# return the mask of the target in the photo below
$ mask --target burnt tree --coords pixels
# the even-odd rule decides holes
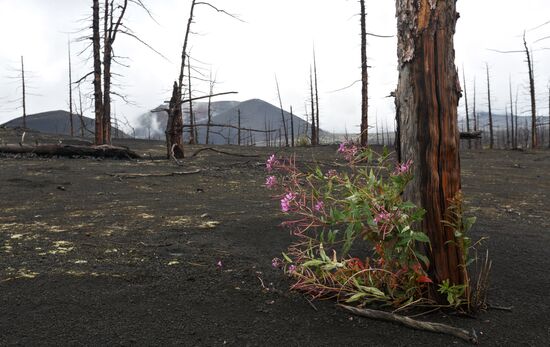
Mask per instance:
[[[529,49],[527,45],[526,39],[524,33],[523,40],[528,67],[529,81],[529,88],[531,104],[531,148],[535,149],[537,146],[536,121],[536,97],[535,92],[534,71],[533,67],[532,54]]]
[[[24,59],[22,55],[21,58],[21,73],[22,93],[22,102],[23,122],[23,128],[27,128],[26,121],[26,115],[27,117],[26,110],[26,89],[25,78]]]
[[[464,92],[465,102],[466,122],[466,130],[469,134],[470,132],[470,126],[469,107],[468,102],[467,85],[465,72],[463,67],[463,80]],[[471,149],[471,142],[472,141],[468,140],[468,148]]]
[[[68,42],[68,62],[69,84],[68,82],[69,90],[69,109],[70,131],[70,136],[74,136],[73,112],[73,103],[72,90],[73,92],[72,85],[72,71],[71,56],[71,52],[70,39]]]
[[[93,82],[94,88],[94,100],[95,122],[95,144],[99,145],[104,143],[103,120],[103,115],[104,111],[103,104],[102,79],[101,78],[102,74],[101,57],[100,29],[99,25],[100,17],[100,13],[99,0],[93,0],[92,28],[93,56],[94,68],[93,72],[94,78]]]
[[[437,294],[435,288],[444,281],[449,280],[452,285],[469,285],[463,254],[463,247],[455,236],[453,228],[443,221],[450,220],[449,209],[453,200],[459,196],[461,188],[459,149],[459,135],[457,114],[458,104],[461,92],[457,71],[455,66],[454,35],[458,16],[455,0],[440,0],[436,2],[429,0],[396,0],[398,33],[398,57],[399,79],[396,95],[397,117],[400,131],[399,156],[401,161],[413,160],[414,165],[412,171],[414,178],[405,191],[405,198],[424,208],[427,212],[420,228],[429,235],[430,245],[426,250],[430,263],[427,270],[434,283],[432,295],[442,303],[446,300]]]
[[[362,76],[361,80],[362,84],[362,95],[361,118],[361,133],[360,142],[362,146],[368,146],[368,76],[367,53],[367,44],[366,21],[366,17],[365,0],[360,0],[361,14],[360,13],[361,31],[361,66]]]
[[[494,148],[494,133],[492,113],[491,96],[490,78],[489,67],[487,63],[486,64],[487,86],[488,108],[489,125],[490,141],[489,148],[492,149]]]
[[[314,96],[313,81],[313,77],[311,67],[310,68],[310,81],[311,113],[311,145],[314,146],[318,144],[317,141],[317,130],[315,112],[315,101]]]
[[[277,76],[275,76],[275,80],[276,84],[278,98],[281,112],[282,121],[283,129],[284,129],[285,145],[288,148],[289,144],[288,132],[284,113],[282,100],[281,97],[279,85],[278,81]]]

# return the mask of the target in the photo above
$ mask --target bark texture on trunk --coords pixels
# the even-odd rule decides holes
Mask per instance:
[[[174,81],[172,96],[169,105],[167,126],[166,130],[167,156],[168,160],[172,155],[177,159],[184,159],[183,134],[183,120],[181,98],[179,91],[178,83]]]
[[[103,99],[101,73],[102,70],[101,65],[101,51],[99,21],[100,16],[99,13],[99,0],[93,0],[93,16],[92,23],[93,37],[92,35],[93,47],[94,73],[94,98],[95,120],[95,144],[99,145],[103,143]]]
[[[445,224],[443,220],[449,220],[448,212],[452,201],[460,191],[459,134],[457,116],[458,104],[461,92],[457,71],[454,63],[455,57],[453,38],[458,17],[455,0],[396,0],[397,7],[398,31],[399,82],[396,97],[396,106],[400,132],[400,161],[412,160],[414,179],[405,191],[405,198],[414,202],[425,209],[427,213],[422,224],[422,229],[429,236],[431,243],[426,251],[430,261],[429,273],[436,286],[447,279],[455,285],[467,284],[467,275],[461,266],[464,262],[461,247],[457,244],[453,229]]]

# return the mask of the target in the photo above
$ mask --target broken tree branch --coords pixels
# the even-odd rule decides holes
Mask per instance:
[[[369,309],[360,309],[355,307],[344,305],[337,305],[341,308],[350,313],[360,316],[368,318],[392,322],[406,326],[413,329],[439,333],[450,335],[464,340],[474,344],[478,343],[477,335],[474,330],[470,332],[466,330],[439,323],[427,322],[415,320],[411,318],[387,312]]]

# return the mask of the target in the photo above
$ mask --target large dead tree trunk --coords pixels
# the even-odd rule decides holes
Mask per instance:
[[[360,0],[361,14],[360,13],[361,19],[361,50],[362,90],[361,124],[361,134],[360,141],[362,146],[368,146],[368,75],[367,52],[367,44],[366,21],[366,17],[365,0]]]
[[[290,108],[290,119],[291,137],[291,146],[294,147],[295,147],[295,139],[294,124],[294,120],[293,109],[291,105]]]
[[[183,134],[183,119],[182,112],[181,95],[179,91],[178,83],[174,81],[172,96],[169,103],[167,126],[166,130],[167,158],[169,159],[173,156],[177,159],[184,159]]]
[[[537,146],[536,119],[536,97],[535,92],[534,73],[532,55],[527,45],[525,34],[523,38],[528,67],[529,79],[529,87],[531,102],[531,148],[535,149]]]
[[[414,178],[406,190],[405,198],[414,202],[427,211],[421,229],[427,233],[431,243],[426,252],[430,260],[429,273],[436,286],[445,280],[449,280],[451,284],[460,285],[468,283],[461,246],[455,236],[454,230],[442,221],[450,220],[449,207],[460,191],[461,187],[459,153],[459,137],[457,111],[461,90],[455,65],[454,36],[457,18],[455,0],[396,0],[397,8],[398,35],[399,80],[396,96],[396,106],[400,132],[400,161],[412,160],[414,164],[413,172]]]
[[[101,65],[101,52],[100,35],[99,22],[100,18],[99,11],[99,0],[93,0],[93,12],[92,23],[93,37],[92,35],[93,47],[94,73],[94,99],[95,121],[95,144],[98,145],[103,144],[103,99],[101,73],[102,70]]]

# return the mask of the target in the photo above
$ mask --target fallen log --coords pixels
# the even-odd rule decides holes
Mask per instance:
[[[204,151],[212,151],[216,153],[232,156],[248,158],[259,158],[259,155],[247,154],[242,154],[238,153],[228,152],[210,147],[206,147],[198,150],[194,152],[191,156],[191,157],[195,157],[200,153]]]
[[[93,146],[72,145],[64,144],[48,144],[32,146],[19,144],[8,144],[0,146],[0,153],[19,154],[35,154],[39,156],[61,156],[65,157],[82,156],[101,158],[137,159],[141,159],[141,156],[127,148],[107,145]]]
[[[482,132],[480,131],[476,131],[474,132],[460,132],[460,139],[481,139],[482,135]]]
[[[470,332],[466,330],[439,323],[428,322],[416,320],[411,318],[388,312],[369,309],[362,309],[345,305],[337,305],[342,309],[356,315],[369,318],[397,323],[418,330],[428,331],[438,333],[447,334],[464,340],[474,344],[478,344],[478,339],[474,329]]]
[[[197,170],[181,172],[156,173],[147,174],[143,173],[125,173],[107,174],[107,175],[121,179],[130,179],[148,177],[167,177],[180,176],[196,174],[200,173],[201,171],[202,170],[198,169]]]

